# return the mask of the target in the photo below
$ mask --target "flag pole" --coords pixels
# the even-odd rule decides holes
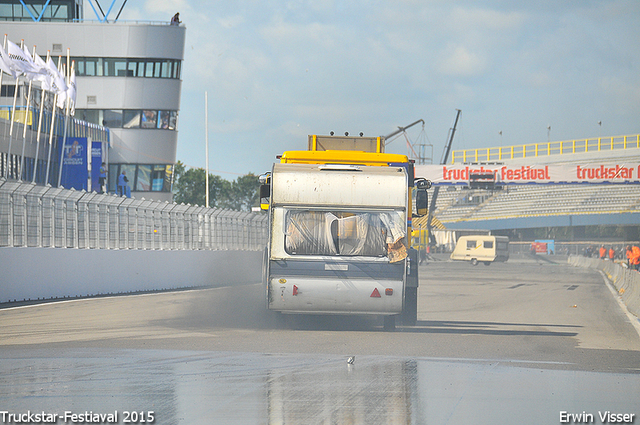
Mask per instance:
[[[45,109],[45,103],[47,92],[46,90],[42,89],[41,92],[39,118],[36,139],[36,150],[33,170],[32,183],[35,183],[37,171],[39,148],[40,138],[42,126],[44,107]],[[50,51],[47,51],[47,55],[46,62],[48,62],[50,57]]]
[[[50,176],[49,171],[50,173],[51,152],[52,154],[53,136],[55,120],[58,96],[57,90],[54,95],[54,100],[52,106],[52,114],[50,131],[49,140],[49,149],[47,165],[46,178],[45,184],[49,184]],[[61,65],[61,56],[59,56],[58,67],[59,69]]]
[[[66,100],[65,114],[65,118],[63,134],[63,139],[61,153],[59,170],[58,183],[57,187],[61,187],[61,183],[63,167],[64,149],[66,142],[69,117],[70,101],[68,94]],[[66,77],[66,84],[68,89],[70,84],[70,80],[71,70],[69,66],[70,56],[70,50],[68,47],[67,52],[67,67],[65,71]]]
[[[4,36],[3,44],[3,48],[6,52],[7,39],[8,35],[6,33]],[[1,91],[3,76],[4,73],[1,69],[0,71],[0,89]],[[9,155],[7,155],[7,165],[8,167],[8,163]],[[6,131],[6,123],[5,126],[3,133]],[[1,162],[1,158],[0,160]]]
[[[14,126],[17,97],[19,86],[19,75],[17,75],[15,85],[14,96],[11,115],[10,118],[9,144],[8,151],[8,165],[5,171],[5,179],[9,179],[9,168],[11,168],[11,160],[12,138],[13,130]],[[24,44],[24,40],[21,40],[21,49]]]
[[[35,183],[37,170],[38,159],[39,149],[40,137],[42,126],[44,106],[45,101],[47,92],[46,90],[41,90],[41,98],[39,116],[37,131],[36,140],[36,150],[34,160],[32,183]]]
[[[206,201],[206,207],[209,208],[209,161],[208,138],[208,94],[205,90],[205,156],[206,168],[205,172],[206,172],[205,178],[206,184],[206,191],[205,195]]]
[[[52,111],[50,131],[49,138],[49,146],[47,164],[45,179],[45,185],[50,183],[50,169],[51,157],[53,141],[53,135],[55,123],[56,112],[56,106],[58,95],[57,91],[54,96],[52,107]]]
[[[24,161],[26,141],[27,123],[30,110],[31,102],[32,83],[32,79],[29,77],[29,85],[26,106],[25,111],[25,115],[23,127],[23,135],[22,146],[21,159],[19,168],[18,173],[18,180],[22,182],[23,173]],[[35,57],[36,48],[34,45],[32,57]]]
[[[58,178],[57,187],[61,186],[62,173],[63,169],[64,151],[65,146],[67,137],[67,133],[69,113],[69,101],[68,96],[65,101],[65,105],[63,135],[61,149],[59,168],[59,174]],[[68,86],[69,81],[67,73],[67,69],[65,67],[66,82]]]

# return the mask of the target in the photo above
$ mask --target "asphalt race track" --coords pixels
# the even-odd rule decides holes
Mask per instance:
[[[381,318],[343,317],[279,317],[264,311],[263,290],[260,284],[198,290],[84,299],[17,307],[6,305],[0,311],[0,422],[55,419],[61,423],[252,424],[391,424],[485,424],[640,423],[640,341],[636,319],[627,315],[598,272],[542,260],[512,259],[508,263],[472,266],[464,262],[435,261],[420,267],[418,323],[415,327],[398,327],[395,332],[384,332]],[[347,364],[348,356],[355,356],[354,365]]]

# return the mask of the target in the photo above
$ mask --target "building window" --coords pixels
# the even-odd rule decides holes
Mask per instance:
[[[77,110],[75,116],[77,118],[81,119],[86,122],[91,123],[98,125],[102,125],[102,121],[101,116],[102,110]]]
[[[127,77],[160,78],[180,79],[180,60],[152,59],[121,58],[73,57],[71,58],[76,64],[76,76],[104,76]]]
[[[160,111],[160,118],[158,121],[158,128],[165,129],[175,130],[175,126],[177,117],[177,111]]]
[[[151,191],[152,188],[151,183],[151,165],[138,165],[137,177],[136,182],[136,191]]]
[[[123,122],[122,118],[123,114],[122,110],[103,110],[103,117],[102,124],[104,127],[115,128],[121,128]]]
[[[168,170],[169,170],[168,174],[168,178],[169,184],[171,177],[170,166],[158,165],[154,165],[151,177],[152,179],[152,191],[163,191],[165,187],[165,182]],[[170,183],[169,186],[166,191],[170,191]]]
[[[102,58],[88,58],[84,61],[80,61],[76,60],[76,68],[78,76],[103,76]],[[84,74],[79,72],[80,68],[84,70]]]
[[[124,117],[123,128],[140,128],[140,112],[142,111],[136,110],[125,110],[123,114]]]
[[[11,85],[2,85],[0,91],[0,96],[5,97],[14,97],[15,93],[15,84]]]
[[[110,110],[88,109],[77,109],[75,117],[87,122],[111,128],[144,129],[153,129],[176,130],[178,112],[167,110]]]
[[[137,73],[138,67],[138,62],[134,61],[128,61],[127,66],[127,75],[125,76],[129,76],[132,77],[138,75]]]
[[[3,0],[0,6],[0,20],[19,21],[35,21],[42,14],[40,21],[70,21],[74,19],[74,0],[51,0],[46,2],[42,1],[35,2],[31,1],[24,5],[20,0]],[[43,8],[47,6],[43,11]]]
[[[110,58],[103,58],[104,70],[104,76],[127,76],[127,64],[126,59]]]
[[[156,128],[157,126],[157,111],[151,110],[143,110],[142,113],[141,128],[149,129],[150,128]]]
[[[173,165],[169,164],[110,164],[109,169],[108,184],[110,193],[117,193],[117,184],[119,175],[124,171],[128,179],[128,184],[132,191],[141,192],[171,192],[171,183],[173,171]]]

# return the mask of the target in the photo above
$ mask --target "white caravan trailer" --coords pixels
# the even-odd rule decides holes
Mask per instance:
[[[395,327],[395,318],[409,311],[410,321],[415,323],[417,276],[417,263],[409,260],[407,231],[411,213],[409,175],[403,166],[378,166],[325,164],[291,164],[275,163],[270,177],[270,236],[263,269],[268,309],[285,313],[332,314],[372,314],[385,316],[385,328]]]
[[[509,238],[505,236],[474,235],[468,236],[461,236],[458,240],[455,248],[450,257],[453,260],[457,260],[470,261],[472,265],[477,265],[481,260],[485,265],[489,265],[495,261],[506,262],[509,257]]]

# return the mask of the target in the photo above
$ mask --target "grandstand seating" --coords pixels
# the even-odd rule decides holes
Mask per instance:
[[[604,214],[614,214],[634,212],[640,212],[640,185],[514,185],[495,192],[460,189],[454,191],[440,190],[438,197],[435,215],[445,226],[449,222],[488,220],[549,215]],[[481,200],[474,203],[474,198]]]
[[[435,216],[445,226],[450,225],[457,227],[466,222],[473,222],[477,226],[483,221],[518,219],[521,226],[523,219],[539,223],[535,218],[548,217],[598,215],[600,223],[606,222],[606,216],[619,216],[631,213],[640,214],[640,184],[573,184],[555,185],[528,184],[526,185],[507,185],[501,190],[492,191],[472,189],[465,187],[441,187],[438,195]],[[510,147],[475,149],[454,152],[453,164],[463,159],[484,160],[500,158],[503,163],[526,164],[528,160],[539,163],[554,164],[580,162],[596,160],[623,161],[640,161],[640,135],[594,139],[589,139]]]

